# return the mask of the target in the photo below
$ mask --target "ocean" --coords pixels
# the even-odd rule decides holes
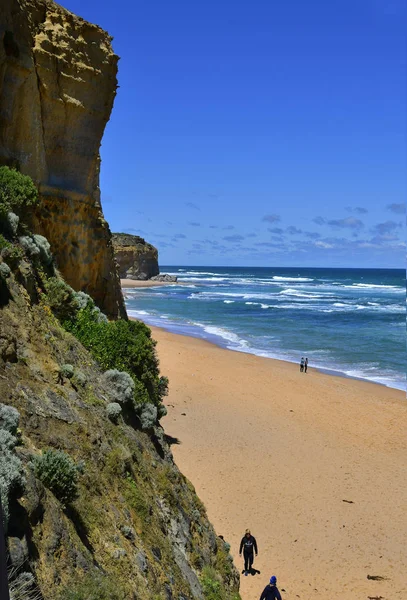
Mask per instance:
[[[169,331],[205,339],[228,349],[298,363],[303,355],[308,357],[310,367],[345,376],[363,379],[399,389],[406,390],[406,273],[400,269],[265,268],[212,267],[162,267],[161,271],[179,276],[180,285],[125,290],[127,308],[129,315]]]

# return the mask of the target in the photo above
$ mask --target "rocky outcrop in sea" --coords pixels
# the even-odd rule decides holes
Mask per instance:
[[[158,249],[149,243],[142,237],[124,233],[113,233],[113,244],[115,256],[118,267],[119,275],[121,279],[141,280],[148,280],[171,283],[177,282],[177,277],[172,275],[164,274],[160,274],[158,262]]]

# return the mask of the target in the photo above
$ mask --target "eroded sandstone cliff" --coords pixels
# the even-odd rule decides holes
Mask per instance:
[[[59,267],[65,278],[75,289],[87,291],[110,317],[125,316],[125,310],[115,265],[109,227],[103,216],[100,200],[99,177],[100,160],[99,149],[105,126],[109,118],[116,92],[117,57],[111,48],[111,39],[102,29],[79,18],[50,0],[0,0],[0,164],[14,165],[24,173],[31,176],[39,188],[42,202],[35,218],[34,228],[49,239]]]
[[[119,272],[120,278],[126,279],[145,280],[149,279],[159,274],[158,257],[158,250],[152,245],[148,243],[141,237],[122,233],[113,233],[113,242],[115,257],[119,267]]]

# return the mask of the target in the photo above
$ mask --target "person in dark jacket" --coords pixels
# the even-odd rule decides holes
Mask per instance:
[[[274,576],[273,575],[270,579],[270,583],[265,587],[260,597],[260,600],[282,600],[280,593],[276,585],[278,579]]]
[[[244,563],[244,574],[247,576],[252,567],[254,559],[254,551],[257,557],[258,551],[256,539],[252,536],[250,531],[251,530],[247,529],[244,536],[241,541],[240,545],[239,554],[241,557],[243,549]]]

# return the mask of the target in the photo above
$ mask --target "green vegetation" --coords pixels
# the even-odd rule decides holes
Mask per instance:
[[[120,404],[113,402],[114,403],[109,403],[106,408],[106,412],[108,417],[112,422],[117,423],[122,411]]]
[[[0,429],[8,431],[11,435],[16,435],[18,429],[19,421],[19,414],[17,410],[13,407],[8,405],[0,404]]]
[[[24,256],[24,251],[18,245],[12,244],[8,244],[10,245],[4,247],[1,251],[2,257],[13,270],[17,268]]]
[[[7,215],[11,212],[21,214],[27,208],[38,204],[38,192],[31,178],[3,165],[0,169],[0,226],[6,225]]]
[[[205,599],[208,600],[225,600],[226,598],[225,592],[219,576],[215,570],[211,567],[205,566],[202,572],[201,579],[201,583]]]
[[[11,243],[1,234],[0,235],[0,251],[2,251],[4,249],[9,248],[11,247]]]
[[[188,576],[188,554],[201,579],[206,600],[239,600],[239,595],[226,591],[239,587],[227,548],[217,540],[191,484],[183,477],[170,459],[164,434],[160,428],[151,431],[166,411],[160,400],[167,394],[168,380],[160,375],[154,340],[144,323],[123,320],[109,323],[87,294],[75,291],[63,281],[55,268],[49,244],[42,236],[32,234],[22,220],[38,199],[33,183],[13,170],[1,168],[0,173],[0,285],[14,298],[0,314],[0,329],[14,354],[15,364],[0,381],[0,395],[15,403],[23,418],[20,433],[18,410],[0,404],[0,491],[11,532],[22,513],[13,512],[17,499],[24,493],[24,507],[34,507],[30,524],[39,557],[52,556],[52,561],[31,561],[44,597],[62,600],[125,600],[136,597],[141,599],[192,598]],[[36,592],[34,577],[26,573],[19,574],[19,591],[14,593],[13,600],[34,599]],[[53,448],[57,443],[59,450],[49,449],[32,459],[35,448]],[[23,451],[16,453],[17,444],[24,444]],[[39,481],[53,493],[44,493]],[[178,564],[180,553],[186,558]]]
[[[77,498],[78,494],[77,487],[78,470],[72,459],[65,453],[61,451],[48,450],[34,459],[34,468],[35,474],[50,491],[65,505],[70,503]]]
[[[23,491],[25,483],[23,468],[21,461],[15,454],[14,450],[18,443],[17,434],[20,415],[15,408],[4,404],[0,404],[0,493],[3,511],[4,526],[7,532],[7,528],[9,517],[9,504],[11,499],[19,497]]]
[[[90,573],[85,576],[83,580],[72,585],[67,586],[60,595],[58,600],[127,600],[127,597],[116,580],[114,578],[93,573]]]
[[[8,573],[9,583],[10,600],[37,600],[41,597],[34,578],[32,574],[28,572],[21,572],[21,569],[15,568],[11,568]]]
[[[158,405],[163,397],[167,392],[168,380],[164,377],[160,377],[158,362],[155,349],[155,342],[151,337],[151,331],[147,326],[140,322],[120,320],[113,322],[100,322],[94,312],[92,306],[88,305],[84,309],[80,310],[75,318],[64,321],[65,328],[72,333],[91,353],[103,369],[125,371],[132,377],[135,385],[135,402],[141,404],[149,402]]]
[[[122,372],[115,369],[105,371],[103,378],[110,395],[121,405],[131,404],[134,400],[135,385],[133,380],[127,372]]]
[[[55,316],[61,320],[69,319],[74,317],[78,309],[78,306],[73,289],[59,277],[50,277],[45,283],[46,299]]]
[[[64,364],[60,366],[59,371],[61,377],[69,379],[73,378],[74,374],[74,367],[70,364]]]

